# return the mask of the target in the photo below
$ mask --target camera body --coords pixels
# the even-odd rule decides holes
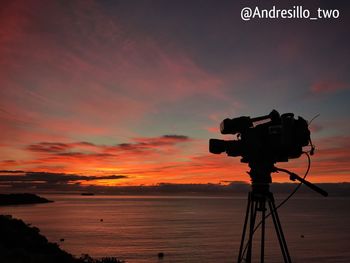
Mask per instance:
[[[234,157],[238,156],[242,157],[241,162],[248,163],[267,162],[271,163],[280,162],[286,162],[290,159],[299,157],[302,153],[302,147],[309,145],[310,139],[310,133],[307,121],[301,117],[295,119],[293,113],[286,113],[281,115],[274,109],[269,115],[253,118],[245,116],[232,119],[224,119],[220,125],[220,130],[222,134],[237,134],[237,140],[226,140],[210,139],[209,144],[209,152],[216,154],[226,152],[228,156]]]

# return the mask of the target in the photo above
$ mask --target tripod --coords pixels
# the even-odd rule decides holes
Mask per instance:
[[[247,225],[249,225],[249,230],[246,259],[246,262],[250,263],[252,260],[252,247],[253,235],[255,228],[255,223],[256,217],[258,212],[261,212],[261,223],[260,258],[260,262],[263,263],[264,261],[264,251],[265,247],[264,243],[265,239],[265,218],[267,209],[266,206],[267,203],[271,215],[273,220],[274,226],[278,239],[280,247],[285,263],[291,263],[291,259],[289,253],[287,245],[279,218],[276,208],[274,199],[273,195],[269,190],[269,185],[253,185],[252,190],[248,195],[248,201],[242,235],[238,259],[238,263],[242,262],[244,252],[243,247],[245,242],[247,229]]]
[[[266,204],[268,205],[273,222],[284,261],[284,263],[292,263],[291,259],[277,211],[274,199],[273,193],[269,191],[269,186],[272,181],[271,173],[281,171],[290,175],[290,180],[294,181],[296,180],[307,186],[311,189],[326,197],[328,193],[317,186],[307,181],[296,174],[285,169],[275,167],[271,162],[253,162],[248,164],[251,169],[249,173],[252,181],[252,190],[248,196],[248,201],[244,223],[238,259],[238,263],[242,262],[244,254],[247,248],[246,259],[246,263],[251,263],[252,259],[252,247],[253,235],[257,227],[255,224],[256,217],[258,212],[261,212],[261,223],[260,258],[260,262],[264,263],[265,235],[265,227],[266,213],[267,209]],[[247,241],[247,247],[244,248],[248,223],[249,220],[249,233]]]

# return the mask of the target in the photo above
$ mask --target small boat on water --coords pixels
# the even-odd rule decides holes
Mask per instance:
[[[87,193],[81,193],[82,196],[93,196],[96,194],[89,192],[85,192]]]

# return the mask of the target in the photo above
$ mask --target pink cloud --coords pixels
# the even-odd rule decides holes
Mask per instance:
[[[211,126],[213,127],[205,127],[206,130],[211,133],[218,135],[220,134],[220,130],[219,127],[215,126]]]
[[[349,87],[350,86],[345,83],[339,82],[321,81],[318,81],[320,82],[315,82],[311,87],[311,92],[315,94],[321,94],[332,93],[341,90],[348,89]]]

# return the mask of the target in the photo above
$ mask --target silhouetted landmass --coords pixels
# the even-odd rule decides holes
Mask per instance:
[[[22,194],[0,194],[0,205],[13,205],[26,204],[30,204],[45,203],[54,202],[44,198],[36,195],[34,194],[24,193]]]
[[[36,193],[88,193],[101,194],[134,195],[192,194],[209,194],[230,195],[246,193],[250,190],[250,184],[245,181],[222,181],[221,183],[195,184],[184,184],[160,183],[156,185],[146,186],[141,185],[137,186],[108,186],[94,185],[94,180],[113,180],[127,178],[125,175],[113,175],[101,176],[43,172],[15,170],[0,170],[0,185],[3,192],[10,193],[21,192],[27,189],[36,189]],[[350,182],[342,183],[319,183],[318,186],[328,191],[330,196],[350,196]],[[275,192],[283,192],[287,193],[291,191],[296,187],[297,183],[271,183],[271,189]],[[312,191],[303,185],[297,193],[309,193]],[[169,136],[176,139],[187,139],[180,136]],[[83,184],[80,181],[91,181],[91,185]],[[52,146],[52,144],[38,145],[42,147]],[[311,175],[307,180],[313,181]],[[131,145],[122,145],[122,147],[128,147]]]
[[[85,193],[93,193],[96,195],[175,195],[233,195],[231,196],[246,194],[252,189],[249,183],[241,181],[235,181],[229,183],[225,182],[225,184],[215,184],[211,183],[205,184],[184,184],[162,183],[156,185],[146,186],[141,185],[139,186],[84,186],[77,184],[72,184],[68,185],[64,184],[59,184],[54,186],[42,184],[42,185],[36,187],[36,192],[44,194],[47,193],[78,194]],[[315,184],[329,193],[329,196],[350,196],[350,183],[345,182],[343,183],[317,183]],[[294,190],[298,183],[271,183],[271,190],[275,193],[280,193],[287,194]],[[10,188],[3,189],[10,193],[22,191],[29,186],[23,185],[17,185]],[[306,194],[319,195],[303,184],[298,191],[298,194]]]
[[[0,262],[5,263],[121,263],[125,262],[112,257],[108,257],[100,259],[95,259],[87,255],[77,258],[63,250],[55,243],[48,242],[48,240],[41,234],[39,229],[35,227],[31,227],[27,225],[21,220],[15,219],[10,216],[0,215]]]
[[[65,262],[76,262],[73,256],[59,248],[57,244],[48,242],[46,238],[39,233],[39,229],[34,227],[30,227],[20,220],[14,219],[10,216],[6,216],[0,215],[0,252],[1,262],[10,262],[8,263],[17,262],[35,262],[39,263],[44,262],[50,262],[54,263]]]
[[[112,187],[94,186],[86,187],[86,191],[91,191],[97,194],[106,194],[129,195],[204,195],[246,195],[251,189],[251,185],[246,182],[237,181],[226,184],[177,184],[163,183],[151,186],[118,186]],[[316,185],[328,192],[330,196],[350,196],[350,183],[319,183],[314,185]],[[300,183],[272,183],[270,186],[271,191],[275,193],[287,194],[293,191]],[[320,195],[303,184],[298,190],[298,194],[308,194],[317,196]]]

